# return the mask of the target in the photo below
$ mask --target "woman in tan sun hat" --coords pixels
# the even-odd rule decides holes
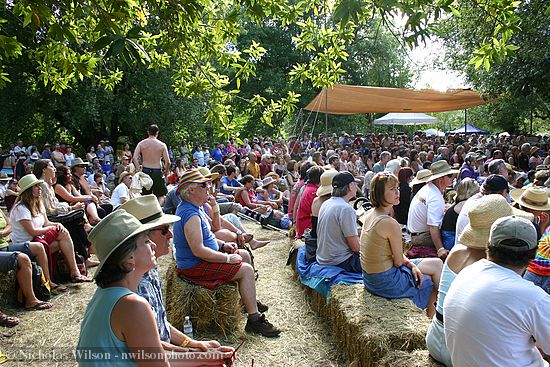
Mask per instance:
[[[533,214],[535,217],[534,222],[537,228],[537,233],[540,239],[541,234],[545,231],[546,227],[550,224],[548,211],[550,211],[550,199],[545,189],[541,187],[529,187],[525,189],[517,189],[510,192],[510,197],[522,211]]]
[[[477,261],[486,257],[486,248],[489,237],[491,226],[497,219],[510,216],[514,213],[512,208],[504,197],[500,195],[485,195],[476,202],[476,206],[468,212],[470,222],[459,237],[458,242],[465,246],[457,249],[450,253],[443,267],[438,293],[436,308],[436,314],[431,323],[426,336],[426,341],[429,353],[435,359],[448,367],[452,365],[450,355],[445,343],[443,320],[443,305],[445,297],[453,281],[461,270]]]
[[[96,249],[97,256],[100,262],[94,277],[98,286],[94,295],[88,305],[81,323],[80,335],[77,347],[77,360],[80,365],[106,365],[123,364],[134,365],[123,358],[129,356],[129,351],[136,353],[154,353],[156,358],[154,366],[169,366],[163,351],[153,312],[147,301],[135,293],[143,275],[154,267],[156,263],[154,254],[155,244],[148,238],[148,231],[157,226],[156,222],[144,224],[124,210],[120,209],[107,216],[90,232],[89,239]],[[92,353],[108,353],[110,360],[90,360]],[[146,361],[133,359],[134,363]]]

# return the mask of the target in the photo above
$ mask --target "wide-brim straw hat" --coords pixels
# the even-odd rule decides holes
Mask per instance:
[[[260,187],[265,187],[276,182],[275,179],[271,176],[269,177],[267,177],[262,180],[261,183]]]
[[[76,158],[71,162],[71,166],[70,167],[72,168],[76,166],[88,166],[91,164],[88,162],[84,161],[80,158]]]
[[[483,196],[477,201],[475,207],[468,212],[469,222],[459,237],[458,243],[473,249],[483,250],[486,249],[492,224],[498,219],[504,217],[513,215],[513,209],[507,201],[502,195],[493,195]]]
[[[333,179],[339,172],[333,169],[329,169],[322,173],[320,177],[320,185],[317,190],[316,195],[319,197],[327,195],[332,193],[332,181]]]
[[[128,171],[124,171],[120,174],[119,179],[119,183],[122,183],[123,179],[127,176],[132,176],[132,173]]]
[[[43,183],[44,181],[39,179],[33,174],[28,174],[23,177],[19,180],[18,185],[20,189],[18,195],[20,195],[28,189],[36,185]]]
[[[546,211],[550,210],[550,200],[545,189],[540,187],[529,187],[525,189],[517,189],[510,192],[510,196],[512,200],[522,206],[533,210],[542,211]]]
[[[134,216],[122,209],[118,209],[104,218],[93,228],[88,237],[92,245],[95,246],[96,254],[100,263],[94,275],[95,279],[100,272],[106,261],[119,246],[132,237],[158,226],[156,223],[151,223],[143,224]]]
[[[213,173],[206,167],[199,167],[198,169],[201,174],[205,177],[208,178],[212,178],[210,179],[215,180],[219,177],[219,173],[215,172]]]
[[[8,173],[3,172],[1,173],[0,174],[0,181],[9,181],[11,178],[6,174]]]
[[[410,185],[413,186],[417,184],[424,183],[428,182],[429,177],[432,175],[431,171],[428,169],[421,169],[423,170],[419,170],[416,174],[416,177],[412,180]]]
[[[457,174],[459,171],[455,169],[452,169],[449,165],[445,160],[442,160],[435,162],[430,166],[430,170],[431,174],[427,179],[427,183],[441,177],[451,174]]]
[[[124,203],[118,208],[125,210],[139,220],[143,224],[155,224],[155,226],[170,224],[180,221],[181,217],[169,214],[164,214],[160,205],[155,195],[151,194],[152,195],[146,195],[134,198]]]

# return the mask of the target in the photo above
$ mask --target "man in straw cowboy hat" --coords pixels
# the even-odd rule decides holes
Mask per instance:
[[[452,169],[445,160],[441,160],[434,163],[430,166],[431,175],[426,178],[427,184],[419,190],[412,200],[410,205],[407,223],[407,227],[411,234],[411,245],[430,247],[434,247],[438,257],[443,259],[447,256],[448,252],[443,246],[442,240],[440,232],[440,227],[443,220],[445,208],[445,203],[443,195],[447,187],[451,185],[453,181],[453,177],[458,171]]]
[[[464,246],[450,253],[444,266],[439,287],[436,308],[436,314],[431,323],[426,336],[426,343],[431,356],[438,361],[448,366],[452,366],[451,358],[445,343],[444,330],[443,306],[445,298],[450,286],[458,274],[466,267],[486,257],[486,248],[491,226],[497,219],[512,215],[515,211],[509,204],[505,198],[500,195],[486,195],[477,201],[475,206],[468,214],[470,219],[469,223],[459,238],[459,243]]]
[[[547,355],[550,351],[550,296],[541,289],[521,277],[530,260],[535,257],[537,246],[537,236],[536,229],[530,221],[516,216],[508,216],[496,220],[491,227],[487,248],[487,259],[482,259],[462,270],[453,282],[445,299],[443,308],[445,340],[454,366],[548,366],[537,346]]]
[[[268,337],[275,337],[280,334],[280,330],[270,323],[260,311],[267,311],[267,307],[257,301],[254,270],[250,263],[250,255],[245,250],[238,250],[235,243],[227,243],[217,239],[211,229],[209,221],[202,207],[210,199],[209,188],[211,179],[203,176],[196,168],[184,172],[178,185],[178,191],[182,199],[175,213],[182,218],[174,230],[174,243],[176,251],[177,274],[183,279],[211,289],[219,285],[234,281],[238,282],[240,294],[248,314],[248,318],[245,330],[251,333],[258,333]],[[212,209],[212,213],[219,214],[219,208],[215,205]]]
[[[210,358],[202,358],[203,363],[208,359],[222,359],[223,353],[216,353],[220,347],[219,343],[213,340],[204,342],[192,340],[168,322],[162,294],[162,285],[156,265],[148,272],[143,275],[137,289],[136,293],[148,301],[153,311],[163,348],[170,351],[183,352],[188,350],[180,348],[196,348],[202,351],[210,351]],[[161,257],[168,254],[173,233],[170,225],[181,220],[178,216],[163,213],[159,203],[154,195],[144,195],[130,200],[119,207],[136,217],[143,224],[157,225],[149,230],[149,239],[155,243],[154,253],[157,260]],[[225,347],[219,350],[223,352],[232,351],[232,348]],[[177,359],[182,360],[188,359],[180,355]],[[196,358],[193,354],[190,358]]]

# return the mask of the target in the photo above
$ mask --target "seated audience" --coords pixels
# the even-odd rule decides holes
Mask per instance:
[[[359,273],[362,271],[359,257],[360,248],[356,213],[349,203],[350,200],[355,197],[357,186],[355,179],[349,172],[345,171],[334,176],[332,183],[332,197],[322,204],[319,213],[317,232],[317,245],[318,245],[316,257],[317,261],[320,265],[329,265],[338,266],[349,272],[354,272]]]
[[[137,289],[136,293],[148,301],[154,314],[162,346],[165,350],[186,353],[192,347],[206,353],[195,352],[177,356],[176,360],[188,361],[192,359],[199,359],[198,363],[189,366],[220,362],[221,359],[231,357],[232,347],[223,347],[215,340],[201,342],[188,337],[168,322],[162,294],[162,285],[156,264],[154,267],[143,275]],[[163,213],[159,203],[153,194],[132,199],[121,205],[120,209],[125,210],[134,216],[143,224],[156,224],[148,233],[149,238],[155,245],[154,254],[157,261],[160,257],[168,254],[170,247],[170,239],[174,236],[170,225],[179,221],[179,217]]]
[[[73,242],[68,232],[62,224],[50,222],[47,217],[41,201],[42,190],[40,185],[43,181],[37,179],[33,174],[25,175],[19,182],[20,193],[16,202],[10,214],[10,222],[12,226],[11,238],[14,245],[23,244],[29,241],[38,242],[42,243],[48,255],[48,262],[51,278],[55,272],[54,261],[57,251],[62,251],[70,271],[71,282],[76,283],[91,281],[90,279],[81,274],[77,266],[74,253]]]
[[[429,258],[408,260],[403,254],[403,242],[399,223],[389,215],[391,210],[392,206],[399,204],[399,196],[398,179],[392,174],[384,172],[376,174],[372,179],[370,188],[372,209],[368,211],[364,218],[360,241],[361,249],[361,264],[365,288],[374,294],[388,298],[409,298],[419,307],[426,310],[428,317],[432,317],[435,313],[434,304],[441,274],[442,262],[439,258]]]
[[[464,269],[457,275],[446,296],[443,307],[444,330],[446,343],[454,366],[542,366],[546,365],[538,348],[544,353],[550,354],[550,296],[539,287],[521,278],[529,262],[535,257],[537,246],[537,233],[531,221],[515,216],[510,216],[496,220],[491,227],[487,249],[487,259],[482,259]]]
[[[121,205],[127,201],[133,198],[133,194],[130,188],[132,181],[132,173],[126,171],[121,173],[119,180],[119,184],[115,188],[112,193],[111,198],[111,203],[114,209],[118,208]]]
[[[413,170],[408,167],[400,168],[397,175],[399,182],[400,199],[398,204],[393,206],[393,211],[396,219],[399,224],[403,225],[407,225],[407,220],[410,204],[412,197],[412,189],[410,185],[413,178]]]
[[[487,243],[491,226],[497,219],[511,215],[513,213],[512,208],[502,196],[498,195],[489,195],[483,197],[477,201],[476,206],[468,213],[470,221],[461,235],[458,241],[463,246],[456,250],[452,251],[444,264],[439,287],[436,308],[436,313],[432,320],[426,336],[426,343],[431,356],[439,362],[444,364],[448,367],[452,366],[451,358],[445,343],[443,320],[443,305],[449,288],[458,274],[466,267],[486,257],[486,253]]]
[[[251,333],[259,333],[268,337],[277,337],[281,331],[266,320],[264,315],[259,312],[259,303],[256,298],[256,289],[253,270],[248,252],[242,250],[238,250],[236,244],[224,242],[216,239],[211,229],[206,213],[200,208],[208,201],[210,180],[206,178],[196,169],[192,169],[185,172],[178,186],[178,190],[182,199],[176,210],[176,215],[182,218],[180,225],[175,226],[174,237],[174,242],[178,275],[183,279],[207,288],[212,288],[235,280],[239,285],[238,289],[245,306],[248,318],[245,330]],[[265,305],[263,311],[268,310]]]
[[[311,208],[313,201],[316,197],[320,182],[320,178],[324,171],[323,167],[313,166],[307,172],[307,183],[301,197],[296,215],[296,238],[301,238],[305,231],[312,228]]]
[[[456,195],[454,199],[454,203],[446,210],[441,226],[441,237],[443,242],[443,246],[445,249],[450,251],[453,247],[455,243],[456,225],[458,217],[466,200],[479,192],[480,186],[473,178],[465,178],[456,186]]]

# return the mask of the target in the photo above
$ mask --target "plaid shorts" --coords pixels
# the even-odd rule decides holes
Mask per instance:
[[[220,285],[228,283],[232,281],[235,275],[239,270],[242,264],[242,262],[236,264],[220,263],[214,263],[202,261],[201,262],[185,270],[176,268],[176,271],[180,279],[193,283],[206,288],[213,289]]]

